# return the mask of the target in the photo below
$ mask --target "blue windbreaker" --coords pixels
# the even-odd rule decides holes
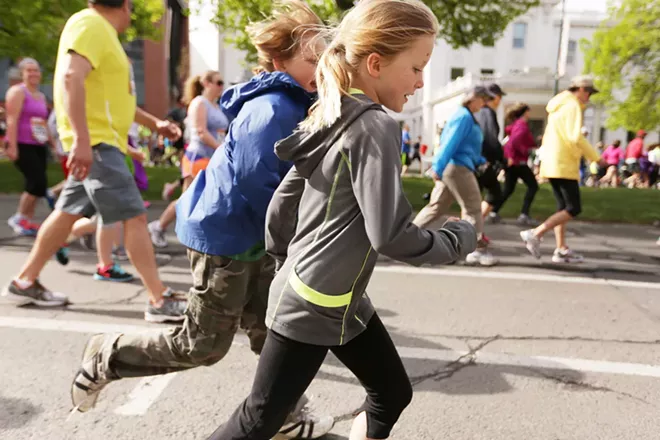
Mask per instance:
[[[443,130],[440,141],[440,147],[434,157],[433,162],[433,169],[437,176],[441,178],[447,165],[450,163],[457,166],[462,166],[474,171],[482,164],[486,162],[482,155],[483,132],[472,114],[466,107],[461,106],[450,118],[446,123]]]
[[[256,75],[251,81],[229,88],[221,98],[222,109],[232,121],[224,144],[215,151],[206,170],[200,172],[186,192],[182,195],[177,204],[176,234],[182,244],[196,251],[212,255],[229,256],[240,254],[254,247],[264,240],[266,211],[274,192],[288,171],[292,164],[279,160],[274,151],[274,144],[292,134],[297,125],[305,118],[313,99],[290,75],[281,72],[267,73]]]

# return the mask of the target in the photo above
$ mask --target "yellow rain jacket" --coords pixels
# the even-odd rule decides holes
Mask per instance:
[[[543,138],[541,150],[541,160],[540,175],[545,178],[559,178],[575,180],[579,180],[579,166],[580,160],[583,156],[589,161],[598,161],[600,156],[581,133],[583,118],[583,106],[577,98],[568,90],[559,94],[550,100],[546,108],[549,114],[548,123]]]

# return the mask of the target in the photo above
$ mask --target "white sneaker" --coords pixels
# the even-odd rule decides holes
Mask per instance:
[[[171,198],[176,188],[176,185],[172,183],[165,183],[163,188],[162,195],[162,199],[165,201],[169,201]]]
[[[485,250],[477,250],[467,255],[466,259],[466,263],[472,265],[478,265],[486,267],[490,267],[498,264],[499,260],[489,252]]]
[[[164,248],[168,246],[168,242],[165,236],[165,231],[161,230],[160,221],[156,220],[148,224],[148,228],[151,238],[153,245],[158,248]]]
[[[584,261],[584,257],[580,254],[576,253],[570,249],[556,249],[551,260],[555,263],[581,263]]]
[[[520,238],[524,241],[529,252],[537,259],[541,259],[541,249],[540,251],[541,240],[534,235],[533,230],[526,230],[520,232]]]

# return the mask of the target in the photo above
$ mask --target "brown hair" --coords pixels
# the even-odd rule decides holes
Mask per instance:
[[[506,112],[505,121],[505,125],[510,125],[525,114],[531,108],[526,104],[521,102],[517,102]]]
[[[210,70],[201,75],[196,75],[189,78],[186,82],[184,86],[184,91],[182,101],[185,105],[189,105],[192,100],[196,97],[202,94],[204,86],[202,81],[209,82],[213,80],[214,76],[219,75],[219,72]]]
[[[439,28],[438,21],[428,6],[418,0],[361,0],[343,19],[336,30],[334,38],[321,57],[316,74],[316,80],[319,98],[312,108],[311,115],[300,126],[308,132],[333,124],[341,115],[341,99],[343,95],[349,95],[348,91],[351,85],[351,76],[355,75],[362,60],[372,53],[376,53],[384,57],[393,57],[410,48],[416,39],[423,36],[436,36]]]
[[[254,69],[255,74],[265,71],[272,72],[276,70],[274,64],[275,59],[289,60],[299,49],[302,38],[307,31],[320,31],[323,24],[321,20],[307,4],[300,0],[280,0],[275,3],[271,17],[262,21],[251,24],[245,28],[252,43],[257,48],[259,66]]]

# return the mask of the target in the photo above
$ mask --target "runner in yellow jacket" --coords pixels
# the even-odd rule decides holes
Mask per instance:
[[[543,235],[554,228],[556,240],[556,247],[551,261],[558,263],[575,263],[582,262],[584,258],[567,247],[565,240],[565,224],[581,213],[579,164],[582,157],[590,161],[600,161],[600,155],[582,134],[583,112],[591,96],[598,92],[591,77],[587,76],[579,76],[572,79],[569,89],[559,94],[550,100],[546,108],[549,114],[547,126],[543,138],[540,173],[542,177],[549,179],[557,202],[557,212],[535,229],[523,231],[520,234],[528,249],[537,259],[541,257],[540,245]]]

